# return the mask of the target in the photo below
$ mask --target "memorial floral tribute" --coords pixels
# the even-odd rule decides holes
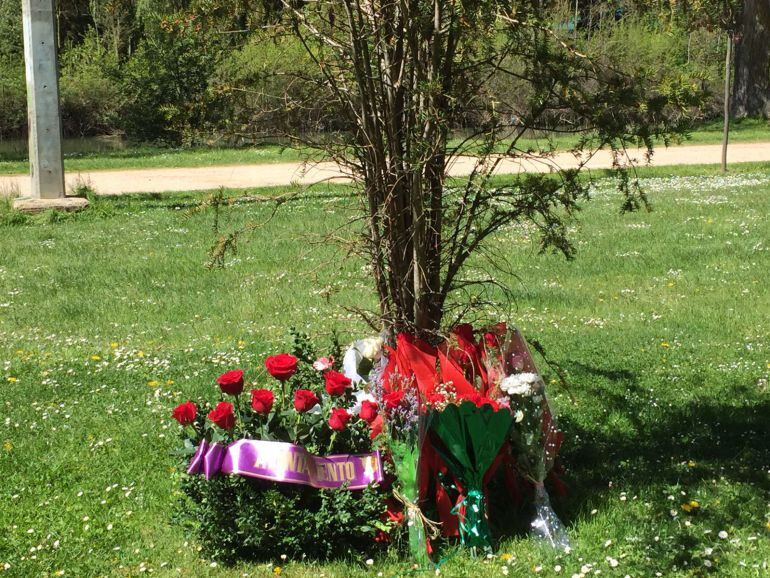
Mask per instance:
[[[551,507],[545,487],[561,442],[543,384],[522,335],[500,324],[476,332],[470,325],[459,326],[442,342],[434,346],[407,334],[398,334],[389,344],[380,337],[357,340],[342,354],[315,357],[306,339],[300,337],[294,355],[278,354],[264,360],[269,382],[247,387],[248,374],[241,370],[227,371],[216,380],[221,400],[215,404],[186,401],[173,410],[173,417],[182,425],[189,462],[183,486],[199,520],[202,537],[219,557],[260,556],[259,548],[280,547],[286,554],[319,557],[354,551],[367,552],[401,542],[400,535],[407,532],[409,549],[417,562],[427,566],[443,544],[458,542],[477,553],[493,551],[497,533],[491,523],[495,509],[514,503],[527,506],[532,533],[558,547],[568,546],[567,535]],[[218,501],[226,498],[252,516],[227,515]],[[254,504],[264,505],[267,494],[272,498],[270,513],[251,510]],[[287,499],[297,507],[292,513],[281,507]],[[223,524],[230,530],[223,544]],[[347,522],[335,528],[334,517]]]
[[[501,323],[478,331],[467,325],[457,326],[443,342],[434,346],[408,335],[397,335],[395,347],[385,347],[386,363],[382,372],[383,399],[397,397],[404,404],[415,403],[421,435],[417,473],[419,492],[417,503],[424,517],[440,527],[443,538],[456,538],[475,552],[493,550],[494,538],[489,523],[491,513],[514,502],[525,506],[519,513],[532,517],[528,524],[533,534],[560,548],[568,546],[567,535],[551,507],[545,486],[562,440],[545,393],[545,385],[536,368],[530,352],[521,334]],[[504,487],[492,497],[491,489],[495,484]],[[428,540],[427,549],[432,552],[433,544]]]
[[[323,558],[384,549],[400,528],[388,515],[387,500],[391,494],[386,478],[387,465],[372,443],[370,400],[341,370],[341,348],[333,343],[332,352],[319,356],[306,338],[297,334],[291,352],[266,357],[263,367],[229,370],[212,381],[212,395],[179,404],[171,414],[180,424],[183,442],[180,458],[184,467],[179,484],[184,495],[181,518],[197,530],[204,554],[219,560],[258,559],[281,554],[295,558]]]

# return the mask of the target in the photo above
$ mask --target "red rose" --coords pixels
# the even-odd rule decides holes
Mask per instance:
[[[383,428],[384,422],[383,418],[381,414],[379,414],[370,425],[370,438],[373,440],[383,432]]]
[[[295,410],[301,413],[307,412],[319,403],[319,399],[312,391],[305,389],[299,389],[295,391],[294,398],[294,404]]]
[[[326,391],[332,396],[338,396],[343,395],[346,389],[352,385],[352,381],[343,374],[336,371],[331,370],[324,373]]]
[[[359,417],[366,422],[370,424],[375,420],[378,414],[378,403],[367,400],[364,400],[362,403],[361,409],[359,413]]]
[[[270,375],[281,381],[285,381],[292,377],[297,372],[297,358],[289,354],[283,353],[278,355],[269,357],[265,361],[265,366]]]
[[[328,423],[331,428],[336,431],[341,431],[345,429],[348,422],[352,417],[350,413],[344,409],[340,408],[334,408],[331,413]]]
[[[405,396],[405,392],[402,390],[398,390],[390,393],[385,394],[383,397],[383,401],[385,402],[385,406],[387,410],[392,410],[397,408]]]
[[[404,520],[404,509],[401,503],[391,498],[391,499],[386,500],[386,504],[387,508],[384,516],[382,517],[387,521],[396,525],[400,525]]]
[[[177,406],[172,413],[172,417],[182,425],[189,425],[193,423],[197,415],[197,409],[194,403],[190,401],[187,401]]]
[[[243,376],[244,372],[241,370],[234,370],[221,374],[216,380],[219,385],[221,390],[223,393],[236,396],[241,394],[243,390],[244,384]]]
[[[216,425],[225,430],[233,429],[235,422],[235,417],[232,404],[228,402],[221,402],[208,414],[208,418]]]
[[[378,529],[375,535],[374,540],[375,542],[380,543],[389,543],[390,541],[390,535],[382,530]]]
[[[274,395],[269,389],[256,389],[251,391],[251,405],[255,412],[266,416],[272,408],[274,401]]]

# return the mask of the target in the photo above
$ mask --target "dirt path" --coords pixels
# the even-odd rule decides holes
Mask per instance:
[[[234,189],[289,185],[293,183],[309,184],[323,180],[342,180],[346,177],[333,162],[305,166],[295,163],[272,164],[197,167],[193,168],[137,169],[105,171],[89,171],[66,174],[68,189],[78,182],[89,183],[99,194],[106,195],[215,189],[221,186]],[[722,148],[718,145],[695,145],[656,149],[651,166],[716,164],[720,162]],[[549,172],[558,167],[564,168],[577,167],[578,161],[571,153],[560,153],[547,160],[506,160],[500,163],[497,174],[515,174],[521,172]],[[770,142],[760,143],[739,143],[730,145],[728,161],[732,163],[770,161]],[[29,178],[25,175],[0,176],[0,194],[17,191],[24,196],[29,191]],[[469,157],[456,159],[449,172],[455,176],[468,175],[475,162]],[[612,163],[608,151],[601,151],[588,161],[586,167],[596,169],[609,168]],[[643,150],[632,151],[631,156],[639,166],[645,164]]]

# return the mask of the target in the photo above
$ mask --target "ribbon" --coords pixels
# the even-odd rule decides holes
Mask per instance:
[[[383,479],[383,473],[379,452],[355,455],[345,454],[325,456],[315,456],[300,446],[289,443],[245,439],[234,442],[226,448],[219,444],[210,444],[204,440],[198,447],[188,467],[188,474],[203,473],[207,480],[218,473],[238,475],[275,481],[305,485],[321,489],[346,488],[352,490],[364,488]]]
[[[484,549],[488,549],[491,542],[491,536],[489,532],[487,524],[484,523],[484,499],[483,494],[480,490],[472,489],[452,508],[451,512],[459,518],[459,529],[461,544],[472,548],[481,547]]]
[[[198,447],[188,467],[187,472],[189,474],[203,473],[207,481],[215,475],[220,472],[226,450],[222,445],[217,443],[211,444],[204,439]]]
[[[438,538],[441,534],[439,526],[442,523],[433,521],[426,517],[419,506],[412,500],[394,488],[392,491],[393,495],[407,510],[407,517],[414,523],[421,523],[423,527],[427,530],[428,539],[434,540]]]

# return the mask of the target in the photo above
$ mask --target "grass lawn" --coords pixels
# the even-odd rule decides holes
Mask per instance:
[[[194,167],[203,166],[295,162],[307,158],[302,152],[273,145],[267,145],[249,148],[209,148],[177,149],[143,145],[119,150],[104,152],[74,153],[65,156],[65,171],[76,171],[145,168]],[[734,123],[730,138],[730,142],[770,142],[770,124],[764,119],[745,119]],[[578,139],[573,135],[557,135],[551,139],[541,138],[524,138],[519,141],[519,148],[525,150],[543,148],[567,149],[575,145]],[[670,144],[719,144],[722,140],[722,125],[718,122],[712,122],[698,127],[683,142]],[[18,151],[4,153],[0,148],[0,174],[20,174],[29,171],[25,154]],[[455,138],[450,144],[455,146],[461,141]]]
[[[770,141],[770,123],[764,119],[743,119],[732,122],[730,134],[730,143],[766,142]],[[687,145],[722,144],[723,132],[722,121],[713,121],[698,126],[679,142],[671,142],[670,146]],[[552,148],[556,150],[565,150],[575,146],[579,140],[578,136],[567,134],[557,134],[547,138],[521,138],[517,147],[525,151],[529,148],[536,150]],[[501,143],[498,148],[501,152],[505,150],[505,144]],[[456,145],[460,142],[458,138],[451,142]],[[664,142],[657,142],[656,146],[664,146]]]
[[[118,150],[87,153],[79,153],[65,154],[64,163],[66,171],[106,170],[118,169],[188,167],[272,163],[283,162],[295,162],[306,158],[296,150],[273,145],[243,148],[171,148],[148,145],[140,145]],[[0,154],[0,174],[19,174],[29,171],[25,154]]]
[[[0,210],[0,576],[138,576],[275,576],[278,565],[282,576],[393,576],[411,574],[409,563],[392,558],[317,564],[282,561],[276,551],[272,563],[225,568],[200,558],[194,533],[176,521],[178,464],[172,455],[178,429],[168,414],[177,402],[215,389],[213,378],[226,368],[241,367],[257,373],[266,354],[282,351],[291,324],[322,340],[335,328],[348,338],[368,332],[342,305],[374,305],[370,282],[360,262],[346,260],[318,236],[348,219],[355,204],[342,188],[316,192],[283,205],[269,224],[253,233],[223,271],[203,267],[212,238],[211,215],[187,213],[195,194],[99,198],[88,212],[58,219],[46,214],[25,222]],[[439,569],[446,576],[514,576],[707,576],[767,576],[770,558],[770,258],[770,164],[738,167],[725,177],[689,168],[677,176],[651,176],[644,181],[655,211],[619,215],[620,199],[609,182],[601,180],[574,229],[579,258],[569,263],[554,255],[539,256],[530,228],[511,225],[494,240],[510,256],[516,276],[497,277],[516,292],[510,308],[488,314],[508,318],[541,343],[568,372],[576,402],[556,386],[551,390],[566,440],[562,454],[570,495],[553,503],[568,527],[573,541],[571,554],[551,552],[523,536],[504,541],[497,557],[475,561],[459,553]],[[247,202],[230,208],[224,217],[229,225],[266,220],[273,207]]]

